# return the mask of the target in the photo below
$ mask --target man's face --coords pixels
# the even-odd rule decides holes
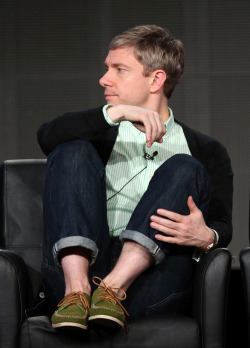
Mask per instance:
[[[105,61],[105,65],[107,70],[104,76],[99,81],[100,85],[105,88],[105,96],[107,103],[115,105],[122,104],[132,105],[146,107],[150,96],[150,87],[152,79],[151,75],[146,78],[143,74],[143,65],[134,57],[133,48],[119,48],[114,50],[110,50]]]

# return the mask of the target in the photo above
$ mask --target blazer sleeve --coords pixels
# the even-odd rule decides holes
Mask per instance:
[[[210,200],[208,214],[206,222],[208,227],[217,231],[219,238],[218,247],[226,247],[230,242],[232,238],[233,227],[232,226],[232,216],[233,194],[233,173],[230,158],[224,146],[219,142],[211,137],[200,133],[190,128],[179,122],[178,122],[182,127],[185,135],[192,155],[198,159],[205,167],[209,175],[210,181]]]
[[[233,173],[229,156],[225,148],[219,142],[213,142],[210,146],[209,160],[207,157],[206,160],[206,165],[210,178],[210,201],[207,221],[207,225],[218,232],[219,238],[218,247],[226,247],[230,242],[232,238],[232,230],[233,232],[232,222],[233,189]]]
[[[82,139],[90,141],[95,140],[99,135],[107,130],[112,127],[106,122],[103,114],[102,107],[96,108],[85,111],[79,112],[70,112],[58,117],[51,121],[47,122],[40,126],[37,132],[37,136],[38,142],[44,154],[48,155],[55,147],[64,142],[73,140],[78,139]]]

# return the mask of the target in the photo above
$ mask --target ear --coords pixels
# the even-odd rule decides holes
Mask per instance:
[[[153,72],[152,77],[152,81],[150,91],[153,93],[157,92],[163,85],[167,78],[166,73],[162,70],[157,70]]]

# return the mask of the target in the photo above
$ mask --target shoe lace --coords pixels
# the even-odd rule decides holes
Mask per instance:
[[[90,309],[89,304],[85,296],[82,292],[78,291],[80,292],[72,292],[67,295],[61,300],[57,306],[58,307],[62,307],[62,309],[66,308],[67,307],[75,306],[75,305],[81,308],[83,306],[86,311],[88,315],[90,313]]]
[[[120,302],[120,301],[125,300],[127,296],[125,291],[123,289],[119,288],[113,288],[113,289],[109,286],[106,286],[106,285],[102,279],[96,276],[95,275],[92,279],[93,283],[97,285],[100,289],[100,292],[98,296],[98,299],[103,300],[107,302],[117,304],[124,312],[128,317],[129,315],[129,314],[124,307]],[[123,295],[121,298],[114,290],[122,291]],[[125,318],[125,322],[126,332],[128,332],[128,329],[126,317]],[[98,280],[99,282],[95,281]]]

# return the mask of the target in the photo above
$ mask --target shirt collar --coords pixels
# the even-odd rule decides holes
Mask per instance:
[[[166,131],[166,135],[165,133],[164,137],[167,137],[171,132],[174,126],[174,118],[173,114],[172,109],[168,108],[169,112],[169,119],[164,123],[165,125]]]

